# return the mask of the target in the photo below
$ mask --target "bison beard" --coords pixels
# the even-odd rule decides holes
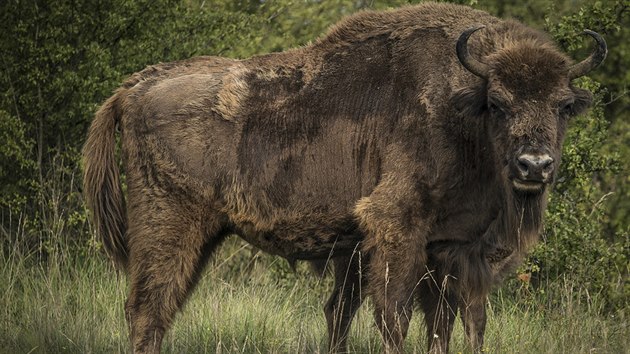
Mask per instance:
[[[328,35],[309,46],[285,52],[258,56],[243,61],[206,56],[153,66],[131,76],[95,115],[84,148],[84,192],[97,231],[114,263],[127,272],[130,288],[126,309],[134,353],[158,353],[163,335],[193,289],[210,256],[228,235],[236,234],[258,247],[287,259],[334,263],[335,287],[325,307],[331,351],[345,351],[348,329],[366,294],[373,299],[375,321],[383,337],[385,351],[400,352],[416,302],[425,313],[431,352],[446,352],[455,316],[460,311],[472,349],[481,349],[486,319],[484,304],[491,287],[516,266],[539,237],[548,191],[561,157],[561,149],[568,120],[588,107],[592,95],[570,83],[599,65],[606,55],[606,44],[597,33],[586,31],[598,44],[592,56],[575,65],[542,32],[462,6],[429,3],[385,12],[362,12],[333,27]],[[117,126],[121,133],[121,150],[127,185],[126,202],[115,156]]]

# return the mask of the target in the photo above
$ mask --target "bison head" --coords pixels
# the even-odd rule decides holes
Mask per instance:
[[[589,57],[580,63],[572,65],[570,59],[556,49],[550,42],[534,36],[525,40],[505,40],[501,47],[492,51],[484,57],[483,61],[473,58],[468,52],[468,39],[483,26],[466,30],[460,36],[456,46],[457,55],[462,65],[473,74],[484,79],[485,88],[477,93],[478,102],[482,102],[477,109],[487,116],[491,139],[497,163],[509,188],[520,194],[539,194],[545,191],[547,185],[553,181],[560,160],[563,140],[569,118],[580,113],[590,105],[592,98],[589,92],[571,85],[571,80],[584,75],[601,63],[607,52],[605,40],[598,34],[588,30],[584,32],[595,39],[597,47]]]

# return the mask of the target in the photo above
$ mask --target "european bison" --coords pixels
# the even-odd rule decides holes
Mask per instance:
[[[560,162],[561,148],[568,121],[591,104],[591,94],[570,83],[599,65],[606,55],[606,43],[597,33],[586,31],[598,44],[592,55],[577,65],[559,51],[546,35],[514,21],[504,21],[467,7],[429,3],[388,12],[362,12],[339,23],[323,38],[303,48],[241,60],[205,57],[152,66],[132,76],[97,112],[84,147],[84,188],[96,227],[110,256],[128,273],[131,288],[126,307],[134,353],[158,353],[163,335],[196,283],[210,255],[227,235],[236,234],[259,248],[293,261],[331,259],[337,264],[337,285],[326,307],[331,350],[344,351],[347,329],[362,298],[355,295],[356,286],[363,280],[375,307],[375,318],[387,351],[400,351],[417,296],[426,315],[431,351],[446,351],[455,312],[460,308],[474,348],[481,345],[485,320],[483,301],[494,281],[521,258],[539,236],[547,192]],[[115,157],[116,129],[120,130],[127,189],[126,207]],[[359,273],[358,249],[365,266]]]

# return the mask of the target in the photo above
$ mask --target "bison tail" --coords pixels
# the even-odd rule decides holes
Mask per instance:
[[[117,268],[125,270],[129,253],[125,239],[127,224],[126,208],[116,156],[116,125],[119,124],[118,94],[107,100],[97,112],[89,130],[86,142],[82,150],[84,171],[83,176],[83,183],[84,195],[88,207],[91,211],[93,224],[97,233],[101,238],[106,251],[113,260]]]

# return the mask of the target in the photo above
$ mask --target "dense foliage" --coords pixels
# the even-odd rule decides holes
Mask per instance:
[[[199,55],[217,55],[241,57],[303,45],[325,32],[326,28],[343,16],[365,8],[384,8],[417,2],[397,0],[374,1],[354,0],[315,1],[213,0],[167,0],[37,1],[7,0],[0,3],[0,139],[0,240],[3,245],[33,250],[43,259],[61,245],[79,255],[99,245],[90,229],[80,193],[79,152],[93,113],[126,76],[151,64]],[[630,101],[627,88],[630,77],[630,3],[626,0],[594,1],[530,0],[517,3],[501,0],[461,0],[456,2],[472,5],[502,17],[514,17],[530,25],[549,31],[567,51],[578,59],[587,55],[592,42],[578,35],[585,27],[602,33],[608,41],[610,52],[606,63],[588,78],[581,79],[578,84],[595,92],[595,106],[588,114],[574,120],[565,148],[563,170],[551,199],[544,238],[530,261],[521,271],[537,273],[539,294],[566,276],[588,292],[602,293],[613,308],[625,308],[630,294],[628,279],[630,254],[630,172],[627,162],[630,158]]]

